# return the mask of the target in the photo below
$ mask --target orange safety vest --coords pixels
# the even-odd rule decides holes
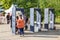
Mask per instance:
[[[17,21],[17,28],[24,28],[25,24],[24,20],[22,19],[18,20]]]

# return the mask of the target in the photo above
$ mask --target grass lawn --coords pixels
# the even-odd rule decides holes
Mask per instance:
[[[55,23],[60,23],[60,17],[56,17],[55,19]]]

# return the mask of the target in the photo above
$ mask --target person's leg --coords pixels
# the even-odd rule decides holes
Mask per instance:
[[[9,22],[10,24],[10,19]]]
[[[18,34],[20,34],[20,29],[18,27]]]
[[[7,24],[9,24],[9,20],[7,20]]]
[[[18,29],[16,26],[16,31],[17,33]]]
[[[22,32],[23,37],[24,35],[24,28],[22,28],[21,30]]]
[[[12,28],[12,23],[11,21],[10,27]]]
[[[16,34],[20,34],[18,33],[18,29],[17,26],[15,30]]]
[[[8,21],[7,19],[7,23],[8,25]]]
[[[27,30],[27,25],[25,25],[25,30]]]
[[[20,35],[22,35],[22,28],[20,28]]]

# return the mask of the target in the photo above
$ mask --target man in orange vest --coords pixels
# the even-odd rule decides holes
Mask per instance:
[[[20,15],[20,18],[17,22],[17,27],[19,31],[19,34],[24,36],[24,29],[25,23],[23,17],[22,19],[22,15]]]

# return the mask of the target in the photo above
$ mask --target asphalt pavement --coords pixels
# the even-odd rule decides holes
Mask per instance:
[[[60,25],[55,24],[57,25],[55,25],[57,29],[53,31],[46,31],[48,32],[41,31],[37,33],[30,33],[30,31],[25,31],[25,35],[21,37],[19,36],[21,35],[16,35],[12,34],[12,31],[9,24],[0,24],[0,40],[60,40]]]

